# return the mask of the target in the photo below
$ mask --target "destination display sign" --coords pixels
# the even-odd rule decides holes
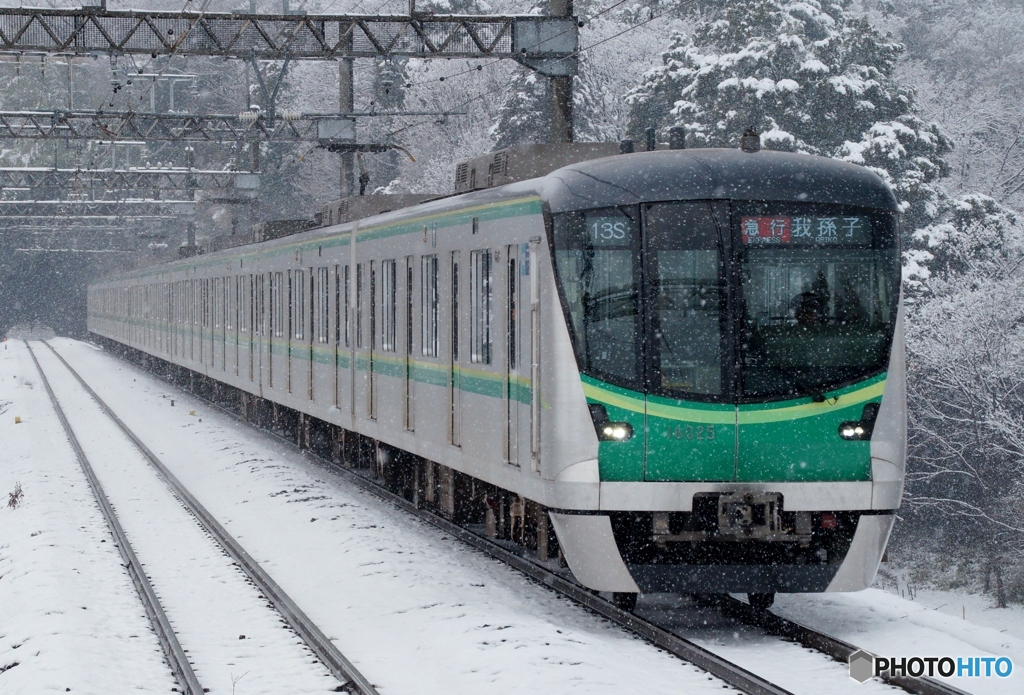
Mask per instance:
[[[594,246],[617,246],[630,245],[633,230],[635,226],[634,222],[623,214],[613,215],[587,215],[586,221],[590,242]]]
[[[870,218],[866,216],[795,216],[775,215],[742,217],[741,222],[742,241],[745,245],[758,246],[783,245],[793,246],[798,245],[821,246],[844,245],[870,245],[872,239]]]

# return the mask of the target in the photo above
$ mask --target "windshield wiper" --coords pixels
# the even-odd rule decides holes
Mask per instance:
[[[819,389],[809,384],[793,369],[786,366],[780,361],[775,353],[764,347],[762,340],[762,347],[759,354],[764,357],[764,366],[766,366],[775,372],[782,375],[791,385],[796,387],[802,394],[810,397],[812,401],[818,403],[825,402],[826,398],[823,392]]]
[[[784,376],[791,385],[797,387],[803,395],[809,396],[813,402],[819,403],[825,402],[826,398],[823,392],[807,383],[791,369],[773,361],[769,361],[764,364],[774,371]]]

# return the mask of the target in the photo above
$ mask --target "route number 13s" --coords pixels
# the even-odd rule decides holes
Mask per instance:
[[[614,219],[599,219],[591,222],[590,227],[591,236],[594,243],[625,241],[628,237],[628,228],[626,220]]]

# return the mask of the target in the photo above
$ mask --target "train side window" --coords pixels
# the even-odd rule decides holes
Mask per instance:
[[[424,356],[436,357],[438,352],[438,259],[436,254],[421,257],[421,351]]]
[[[341,300],[341,281],[340,265],[334,265],[334,332],[333,341],[335,346],[341,345],[341,308],[340,304]]]
[[[351,347],[351,321],[350,312],[351,300],[350,296],[351,288],[350,265],[344,266],[343,280],[344,322],[344,343],[345,347]]]
[[[276,277],[277,273],[270,273],[269,278],[270,308],[268,316],[268,325],[267,327],[269,335],[273,337],[277,335],[279,320],[277,316],[277,297],[279,285]]]
[[[364,276],[364,264],[361,263],[356,265],[356,301],[355,332],[356,348],[363,348],[363,332],[362,328],[363,310]]]
[[[369,346],[371,350],[375,350],[377,346],[377,307],[376,303],[377,293],[377,267],[375,261],[369,261],[369,302],[368,306],[369,316],[369,322],[368,326],[369,334]]]
[[[222,307],[223,297],[222,282],[220,278],[213,278],[213,300],[214,298],[213,324],[215,328],[220,328],[222,324],[221,321],[223,313]]]
[[[507,351],[509,369],[515,370],[517,361],[517,317],[516,313],[517,285],[517,273],[518,269],[515,256],[510,252],[507,263],[508,278],[507,323],[507,338],[508,342]]]
[[[396,352],[396,347],[397,308],[396,265],[396,260],[386,260],[381,263],[382,299],[382,347],[383,351]]]
[[[329,326],[328,322],[329,312],[329,269],[326,267],[320,267],[317,271],[315,290],[316,304],[314,322],[316,329],[316,338],[319,343],[325,343],[329,342]]]
[[[284,339],[287,331],[291,331],[291,322],[286,321],[285,304],[286,304],[285,287],[285,273],[282,271],[274,273],[278,279],[278,300],[275,307],[270,310],[278,312],[278,318],[274,324],[274,335]],[[291,295],[292,279],[292,273],[290,269],[288,272],[288,283],[289,295]],[[290,308],[292,302],[288,302]]]
[[[303,270],[294,270],[294,284],[293,288],[294,296],[293,319],[294,337],[297,341],[303,339],[304,333],[305,301],[305,291],[304,276],[305,274]]]
[[[451,276],[452,280],[451,289],[451,354],[453,363],[458,363],[459,359],[459,285],[460,281],[459,274],[459,251],[453,251],[451,259]]]
[[[413,350],[413,319],[414,263],[414,256],[407,256],[405,265],[406,271],[406,300],[405,355],[411,357]]]
[[[488,250],[477,250],[470,253],[470,350],[472,363],[491,364],[492,354],[492,252]]]

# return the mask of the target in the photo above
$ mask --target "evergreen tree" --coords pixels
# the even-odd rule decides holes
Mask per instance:
[[[944,202],[933,184],[949,170],[943,159],[953,145],[934,124],[923,123],[915,114],[914,92],[895,80],[896,61],[903,47],[883,36],[867,22],[848,13],[846,3],[833,0],[754,0],[730,3],[699,20],[691,36],[675,33],[660,65],[646,74],[639,85],[626,96],[631,106],[630,134],[637,138],[645,127],[684,126],[691,147],[736,147],[743,132],[751,127],[761,134],[765,148],[841,158],[871,167],[893,185],[904,211],[904,230],[923,228],[941,212]]]
[[[516,76],[507,90],[498,113],[497,120],[490,130],[496,150],[519,144],[548,142],[550,132],[550,93],[548,79],[525,67],[516,67]]]

